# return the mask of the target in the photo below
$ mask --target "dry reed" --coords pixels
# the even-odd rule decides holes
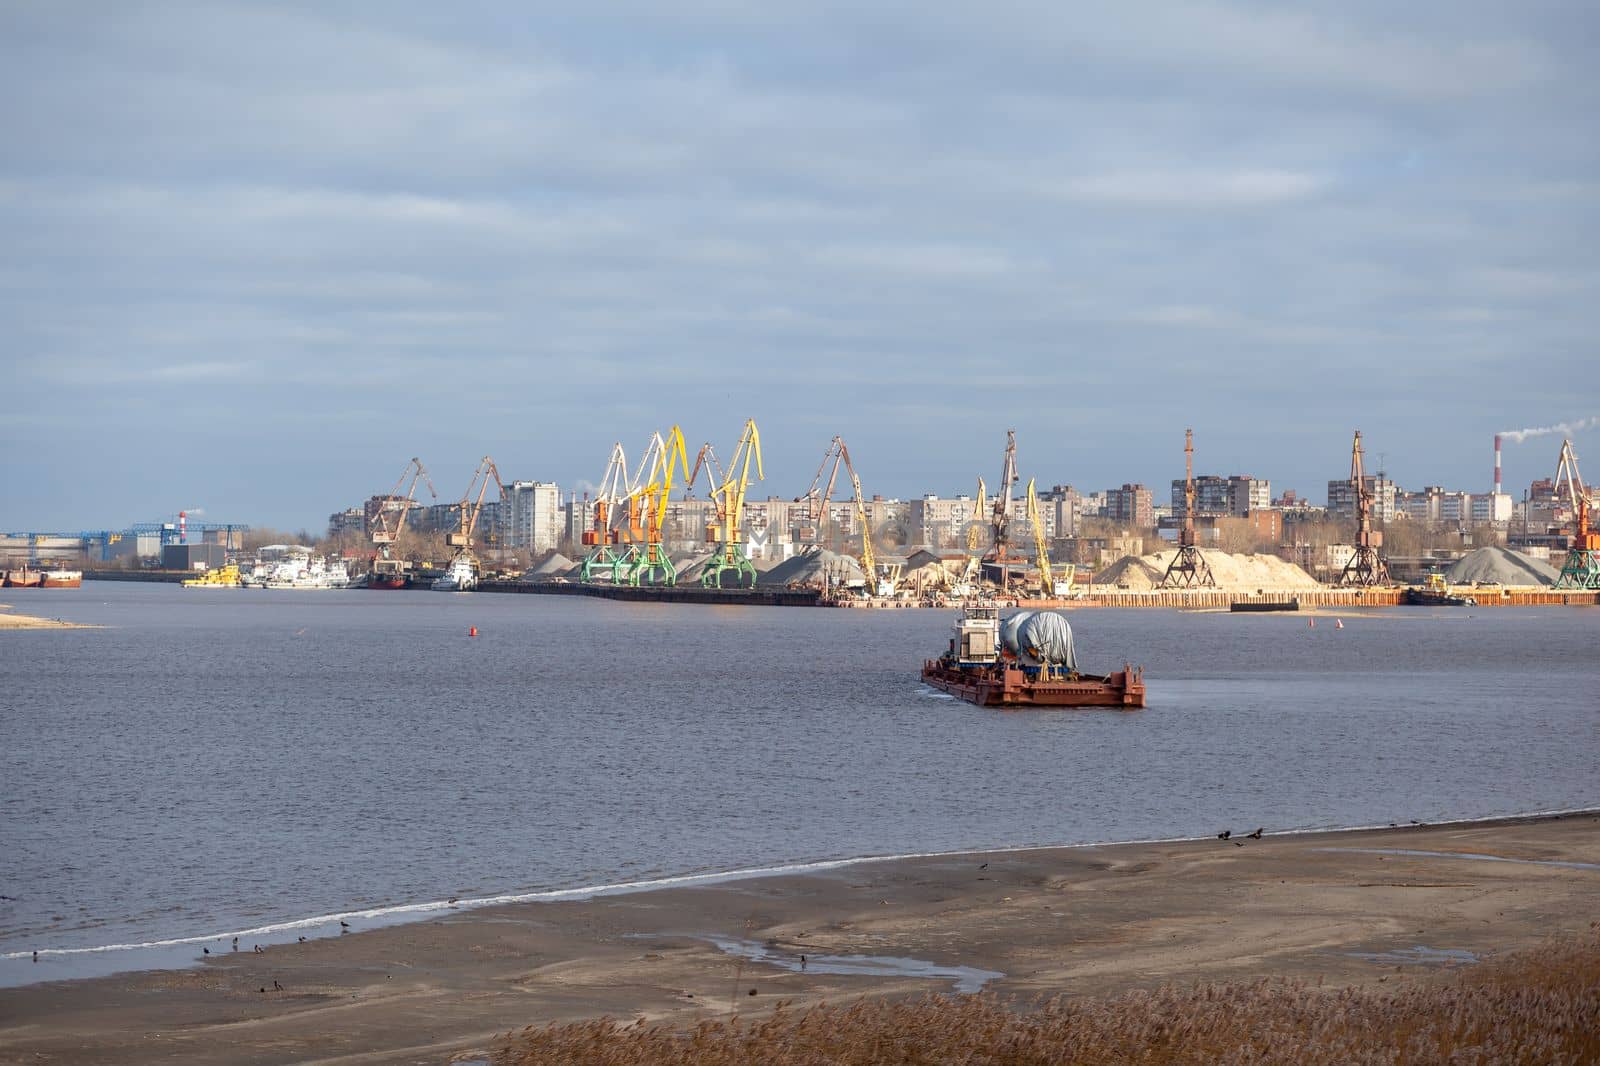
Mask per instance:
[[[1580,937],[1391,989],[1320,988],[1283,980],[1167,987],[1100,998],[1060,996],[1017,1009],[995,996],[929,996],[903,1003],[870,998],[845,1006],[822,1005],[803,1010],[780,1008],[764,1018],[704,1022],[687,1031],[659,1025],[618,1025],[609,1019],[528,1029],[509,1036],[494,1055],[499,1066],[563,1063],[606,1064],[777,1064],[971,1064],[975,1066],[1208,1063],[1383,1064],[1600,1063],[1600,922]]]

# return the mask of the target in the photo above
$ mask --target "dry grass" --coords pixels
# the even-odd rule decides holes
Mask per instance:
[[[998,1064],[1213,1063],[1600,1063],[1600,926],[1598,922],[1585,936],[1391,990],[1325,989],[1284,981],[1174,987],[1097,999],[1059,997],[1018,1010],[993,996],[941,997],[898,1003],[876,1000],[797,1011],[780,1008],[765,1019],[704,1023],[688,1031],[649,1025],[620,1026],[609,1020],[528,1029],[507,1039],[494,1058],[502,1066],[556,1063],[804,1064]]]

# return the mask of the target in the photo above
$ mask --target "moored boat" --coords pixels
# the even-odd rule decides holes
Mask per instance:
[[[436,591],[468,592],[477,589],[479,578],[476,560],[464,553],[454,558],[445,573],[432,582],[431,588]]]
[[[1142,669],[1125,664],[1122,670],[1103,675],[1081,673],[1077,666],[1070,625],[1064,616],[1052,611],[1022,611],[1001,622],[997,605],[970,605],[955,625],[955,634],[942,657],[925,662],[920,676],[925,683],[960,699],[982,706],[1019,707],[1098,707],[1137,708],[1145,706],[1145,687]]]
[[[4,587],[15,588],[40,587],[43,579],[42,572],[30,569],[25,564],[22,568],[9,570],[4,573]]]
[[[72,570],[57,567],[42,571],[40,587],[47,588],[80,588],[82,583],[82,571]]]
[[[181,583],[184,587],[243,587],[244,583],[238,565],[229,564],[207,571],[199,577],[185,580]]]

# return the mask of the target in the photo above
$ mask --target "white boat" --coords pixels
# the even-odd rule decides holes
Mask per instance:
[[[247,577],[243,577],[244,583],[252,587],[296,590],[342,588],[348,587],[350,579],[343,560],[335,560],[331,563],[323,556],[314,554],[309,548],[296,545],[273,545],[262,548]]]
[[[432,583],[432,590],[439,591],[466,592],[476,590],[478,583],[478,572],[476,561],[469,556],[463,554],[455,557],[446,572]]]

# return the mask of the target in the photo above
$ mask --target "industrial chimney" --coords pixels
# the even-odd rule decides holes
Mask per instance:
[[[1501,464],[1501,435],[1497,434],[1494,437],[1494,458],[1493,491],[1496,496],[1500,495],[1502,491]]]

